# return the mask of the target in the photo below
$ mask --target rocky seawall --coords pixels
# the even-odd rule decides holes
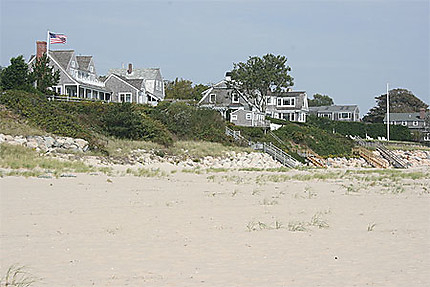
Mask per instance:
[[[77,138],[63,137],[41,136],[15,136],[0,134],[0,143],[7,143],[13,145],[19,145],[34,149],[37,151],[48,152],[46,153],[52,152],[58,150],[63,150],[75,152],[86,152],[89,148],[89,144],[87,140]]]
[[[80,153],[84,154],[87,159],[91,158],[90,162],[94,164],[139,164],[148,165],[160,163],[169,163],[176,166],[184,168],[200,168],[204,169],[211,168],[240,169],[253,168],[260,169],[279,168],[284,166],[267,154],[259,152],[241,152],[237,153],[233,151],[227,152],[222,156],[208,156],[198,159],[185,156],[171,156],[167,155],[162,157],[156,154],[152,151],[140,150],[135,150],[125,157],[119,158],[111,158],[91,156],[86,156],[85,153],[89,148],[89,144],[86,140],[67,137],[45,136],[15,136],[0,134],[0,143],[5,143],[24,146],[48,154],[59,150],[67,152]],[[401,158],[409,163],[411,167],[430,166],[430,150],[394,150],[393,152]],[[328,168],[363,168],[372,167],[362,158],[328,158],[326,161]],[[375,155],[380,155],[375,151]]]

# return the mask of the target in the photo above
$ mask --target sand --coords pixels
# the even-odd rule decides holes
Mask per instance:
[[[255,178],[271,174],[267,172],[232,172],[200,174],[178,172],[157,178],[79,174],[73,177],[55,179],[12,177],[0,178],[1,197],[0,270],[2,277],[11,264],[22,265],[38,279],[32,286],[430,286],[430,179],[410,180],[402,179],[397,185],[403,188],[401,193],[394,192],[393,184],[373,184],[358,182],[353,179],[339,179],[275,182],[265,179],[257,185]],[[306,231],[291,231],[299,222],[305,227]],[[312,217],[320,220],[310,226]],[[350,191],[347,186],[361,188]]]

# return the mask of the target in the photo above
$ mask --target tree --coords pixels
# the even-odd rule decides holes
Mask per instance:
[[[28,66],[25,62],[24,57],[21,55],[15,58],[11,58],[10,62],[11,64],[7,67],[3,69],[0,74],[0,85],[3,89],[7,90],[14,89],[23,89],[27,90],[30,85],[28,70]]]
[[[165,91],[166,95],[166,99],[172,99],[195,100],[200,100],[202,92],[208,88],[206,85],[199,84],[193,86],[192,81],[188,80],[180,79],[176,78],[175,80],[167,83]]]
[[[315,94],[313,95],[313,99],[309,99],[308,102],[309,107],[324,106],[330,106],[334,104],[334,102],[332,98],[327,95]]]
[[[43,56],[37,59],[34,66],[32,71],[29,76],[30,80],[35,83],[37,90],[41,91],[41,92],[46,94],[48,92],[48,88],[57,85],[60,79],[60,73],[58,70],[54,72],[54,68],[49,65],[49,59],[47,55],[43,53]]]
[[[394,89],[389,91],[390,113],[400,113],[419,112],[420,108],[424,108],[427,109],[428,105],[426,104],[415,96],[414,96],[412,92],[405,89]],[[382,123],[387,111],[387,96],[388,95],[384,94],[376,97],[377,105],[371,109],[363,118],[363,121],[367,122],[378,123]]]
[[[233,64],[234,68],[231,72],[231,76],[232,80],[230,84],[246,95],[251,102],[252,102],[262,113],[265,109],[268,92],[280,92],[293,85],[293,79],[289,74],[291,68],[286,64],[287,60],[285,56],[269,54],[265,54],[262,58],[254,56],[255,57],[250,57],[246,63],[241,62]]]

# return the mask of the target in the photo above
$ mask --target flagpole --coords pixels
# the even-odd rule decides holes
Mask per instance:
[[[390,122],[389,105],[389,85],[387,82],[387,141],[391,140],[390,139],[390,127],[389,129]]]
[[[48,29],[47,34],[47,55],[48,55],[50,47],[50,37],[49,36],[50,32]]]

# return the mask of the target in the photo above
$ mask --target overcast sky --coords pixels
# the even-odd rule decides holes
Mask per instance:
[[[310,98],[316,93],[332,96],[336,104],[359,104],[362,116],[375,104],[374,97],[385,93],[386,83],[390,83],[390,88],[407,88],[425,102],[430,104],[430,9],[429,0],[416,1],[412,0],[399,1],[385,0],[361,1],[354,0],[334,1],[301,1],[297,0],[285,1],[194,1],[178,0],[164,1],[96,0],[90,1],[26,0],[1,0],[1,27],[0,66],[8,66],[10,58],[23,54],[27,60],[35,52],[35,40],[44,40],[48,30],[67,34],[69,43],[52,45],[52,49],[74,49],[77,54],[94,56],[97,71],[100,76],[106,74],[110,68],[118,68],[131,62],[136,67],[159,67],[165,79],[173,80],[177,77],[204,84],[217,82],[223,78],[226,71],[232,69],[233,63],[246,61],[249,56],[261,56],[268,53],[285,55],[292,69],[291,74],[295,80],[294,90],[305,90]]]

